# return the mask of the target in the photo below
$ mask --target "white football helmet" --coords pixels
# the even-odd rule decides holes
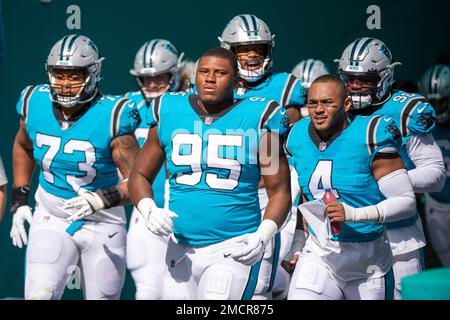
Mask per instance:
[[[308,90],[310,86],[314,80],[321,76],[330,73],[324,63],[320,60],[310,59],[306,59],[308,60],[303,60],[296,65],[293,69],[291,73],[297,78],[302,81],[303,87]]]
[[[101,79],[101,64],[104,58],[100,58],[99,51],[94,43],[86,36],[73,34],[64,37],[53,46],[49,54],[45,67],[48,75],[52,101],[57,103],[65,108],[70,108],[82,103],[88,102],[96,97],[98,90],[98,84]],[[62,90],[57,90],[56,80],[54,74],[58,69],[73,70],[83,70],[85,73],[85,79],[83,83],[77,83],[76,86],[80,86],[80,91],[75,96],[59,95],[57,92]]]
[[[273,58],[273,49],[275,45],[274,38],[265,22],[253,15],[249,14],[242,14],[234,17],[227,25],[223,31],[221,36],[218,38],[222,47],[232,51],[232,52],[236,54],[236,48],[243,45],[258,44],[267,45],[265,58],[262,67],[257,70],[247,70],[238,62],[239,72],[239,76],[244,80],[250,82],[254,82],[262,78],[265,74],[269,72],[272,66]]]
[[[419,90],[430,102],[435,107],[437,116],[435,120],[439,123],[443,123],[450,119],[450,66],[446,65],[438,64],[426,70],[426,71],[419,82]]]
[[[177,89],[179,85],[181,74],[181,70],[180,66],[184,53],[178,54],[177,50],[173,44],[167,40],[161,39],[153,39],[153,40],[146,42],[138,51],[135,57],[134,68],[130,70],[131,75],[135,76],[140,87],[146,99],[150,99],[155,98],[168,91],[172,91]],[[145,90],[144,82],[142,78],[148,76],[155,76],[166,73],[170,73],[171,77],[168,85],[159,92],[149,92]]]
[[[393,62],[392,54],[385,44],[380,40],[373,38],[364,37],[353,41],[344,51],[340,59],[334,61],[339,63],[338,72],[341,77],[347,85],[355,79],[364,82],[365,79],[372,79],[376,84],[375,88],[371,91],[356,91],[348,90],[353,102],[353,108],[358,109],[365,108],[380,102],[386,96],[394,81],[394,67],[401,64],[398,62]]]

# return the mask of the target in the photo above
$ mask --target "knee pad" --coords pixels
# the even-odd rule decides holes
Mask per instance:
[[[108,258],[104,258],[99,261],[96,265],[95,279],[90,280],[94,280],[99,290],[107,297],[115,297],[119,295],[122,289],[124,283],[125,277],[125,263],[124,258],[107,250]],[[86,281],[90,281],[87,278]]]
[[[296,279],[293,279],[294,283],[295,289],[304,290],[308,290],[313,292],[317,294],[321,294],[324,292],[328,276],[328,272],[326,268],[318,263],[304,261],[299,267]]]
[[[395,282],[395,286],[396,290],[401,291],[401,279],[408,276],[415,274],[421,271],[421,268],[419,258],[413,258],[413,259],[402,261],[398,261],[394,262],[393,267]]]
[[[57,262],[60,258],[62,253],[63,243],[63,237],[58,231],[50,229],[41,229],[37,230],[30,235],[30,244],[27,251],[28,258],[29,262],[52,264]]]
[[[233,275],[228,269],[224,268],[215,268],[212,272],[208,272],[205,288],[203,293],[201,299],[212,300],[226,300],[230,299],[231,287],[233,279]]]

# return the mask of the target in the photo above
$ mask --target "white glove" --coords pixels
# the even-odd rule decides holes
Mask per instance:
[[[31,225],[32,217],[32,211],[29,206],[25,205],[18,208],[13,215],[12,225],[10,233],[10,237],[12,238],[13,245],[22,248],[24,244],[26,246],[28,241],[27,234],[25,228],[25,220]]]
[[[153,199],[149,198],[144,198],[139,201],[137,208],[139,212],[140,212],[145,222],[148,229],[153,233],[159,236],[167,236],[171,234],[173,230],[173,223],[172,219],[178,217],[177,214],[167,209],[162,209],[157,207]]]
[[[66,200],[63,206],[64,210],[71,210],[73,209],[78,210],[67,219],[70,222],[76,221],[81,219],[94,213],[95,211],[103,209],[105,205],[103,201],[98,194],[95,193],[79,186],[74,183],[71,184],[75,192],[80,196]]]
[[[225,253],[225,257],[231,255],[231,257],[237,261],[247,265],[251,266],[262,259],[264,251],[266,245],[273,237],[277,233],[278,229],[277,225],[274,221],[269,219],[264,219],[261,223],[259,227],[256,232],[247,234],[236,238],[235,242],[244,244],[244,246],[238,249],[231,252]]]

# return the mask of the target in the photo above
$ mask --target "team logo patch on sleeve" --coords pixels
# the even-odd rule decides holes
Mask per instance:
[[[135,109],[130,112],[130,116],[139,124],[140,124],[142,119],[141,118],[138,110]]]
[[[401,132],[397,126],[393,124],[389,124],[386,128],[387,128],[387,132],[388,130],[391,134],[393,138],[393,140],[397,142],[401,140],[402,138]]]
[[[429,113],[422,113],[419,118],[418,121],[418,125],[420,125],[424,127],[427,130],[432,127],[433,123],[435,122],[435,118],[432,114],[431,112]]]

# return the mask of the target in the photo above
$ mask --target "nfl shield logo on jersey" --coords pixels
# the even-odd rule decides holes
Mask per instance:
[[[213,117],[207,116],[205,119],[205,124],[209,126],[210,125],[213,123]]]
[[[64,131],[68,129],[69,125],[70,124],[66,121],[64,121],[63,123],[62,121],[61,128],[63,131]]]

